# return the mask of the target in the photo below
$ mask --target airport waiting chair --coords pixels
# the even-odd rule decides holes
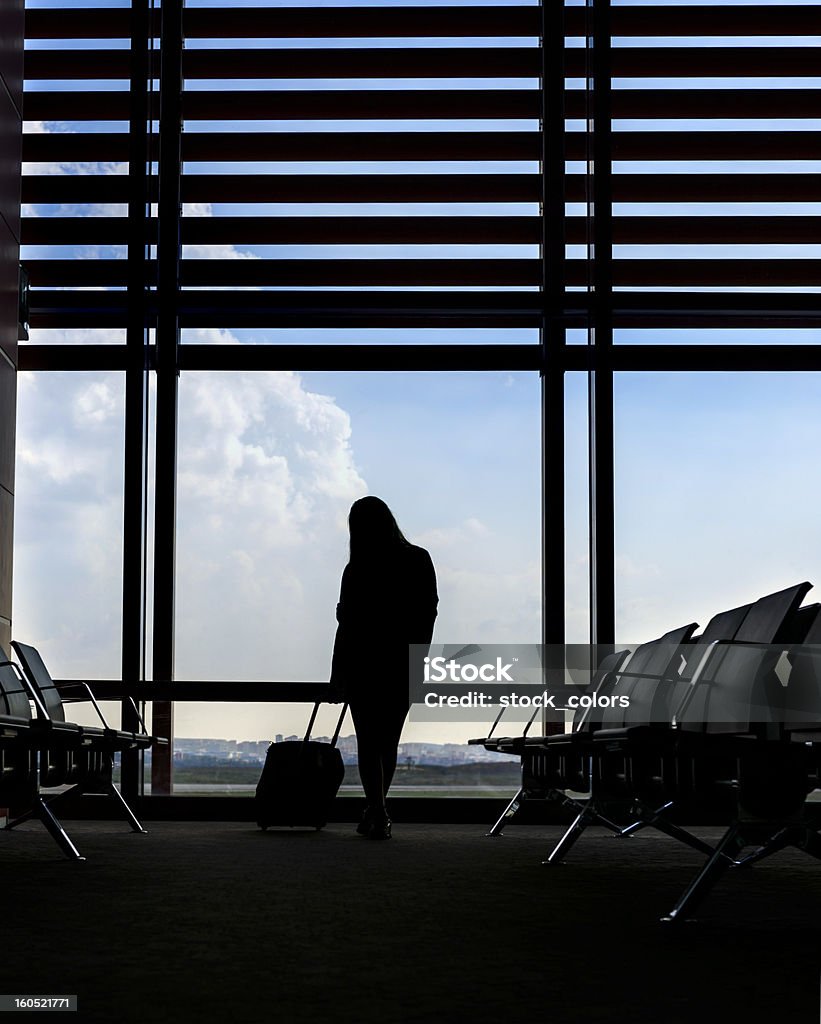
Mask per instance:
[[[648,673],[632,687],[630,705],[621,728],[605,728],[595,732],[591,793],[603,802],[621,797],[625,788],[635,799],[633,810],[640,818],[621,833],[628,835],[642,827],[654,827],[709,854],[705,865],[665,920],[671,921],[690,914],[725,870],[735,863],[751,863],[790,844],[821,857],[820,817],[804,800],[817,781],[821,737],[819,649],[808,650],[806,641],[821,640],[819,607],[797,608],[811,585],[803,583],[716,617],[688,651],[680,679],[672,683]],[[714,850],[670,822],[667,811],[684,806],[697,813],[722,811],[732,822]],[[794,656],[791,674],[792,690],[786,689],[777,670],[785,643],[806,640]],[[551,855],[557,861],[575,835],[565,835]],[[759,850],[741,862],[735,859],[744,847],[756,843]],[[734,637],[717,639],[715,634],[735,629]],[[624,675],[638,675],[631,661]],[[667,801],[653,811],[651,799]]]
[[[26,808],[26,814],[5,826],[9,829],[22,820],[39,819],[67,857],[76,860],[84,860],[42,794],[40,789],[59,786],[68,783],[71,764],[83,744],[80,727],[64,722],[53,728],[47,717],[34,717],[32,713],[32,693],[19,668],[9,660],[5,652],[0,647],[0,758],[3,769],[0,785],[0,799],[12,809]]]
[[[714,617],[696,643],[691,640],[696,624],[684,626],[638,648],[614,679],[613,694],[628,701],[611,701],[609,706],[591,714],[574,734],[525,739],[525,749],[532,746],[549,754],[565,751],[565,761],[574,754],[583,763],[591,792],[574,820],[545,860],[545,864],[561,862],[589,824],[599,824],[621,836],[630,836],[641,828],[652,827],[703,853],[711,853],[713,848],[671,820],[670,812],[681,804],[683,768],[671,729],[668,706],[676,707],[680,695],[690,686],[687,669],[692,677],[701,659],[719,638],[741,637],[769,642],[780,637],[811,585],[804,583]],[[732,764],[713,761],[709,767],[709,778],[732,769]],[[575,774],[569,771],[559,783],[579,789]],[[625,827],[614,826],[612,817],[634,819]],[[684,767],[699,774],[702,766],[690,760]]]
[[[688,639],[677,653],[682,662],[677,665],[673,659],[665,673],[632,671],[633,683],[630,689],[630,705],[628,709],[614,708],[594,738],[595,765],[599,770],[598,787],[603,799],[609,788],[616,784],[617,793],[623,798],[626,793],[632,801],[630,811],[631,823],[620,830],[620,836],[627,837],[649,826],[702,850],[709,849],[670,821],[669,813],[677,806],[672,794],[679,796],[679,764],[675,749],[671,751],[669,734],[673,712],[685,695],[695,672],[712,644],[735,636],[752,606],[748,604],[714,615],[700,635]]]
[[[489,749],[522,757],[522,785],[488,834],[498,836],[524,800],[535,797],[557,800],[573,808],[578,816],[547,859],[551,863],[563,857],[589,824],[597,823],[620,835],[630,835],[643,828],[654,827],[704,852],[713,849],[673,823],[667,812],[683,804],[682,770],[698,774],[699,765],[682,764],[670,735],[672,712],[688,689],[698,665],[714,643],[734,638],[768,641],[795,638],[787,633],[795,628],[799,604],[812,585],[806,582],[714,616],[700,636],[693,638],[693,623],[638,648],[625,663],[625,652],[604,661],[591,689],[630,697],[630,710],[622,710],[616,701],[607,709],[591,709],[577,716],[572,733],[535,737],[524,734],[518,737],[492,737],[479,740]],[[624,827],[614,824],[608,813],[624,814],[626,801],[632,808],[632,822]],[[567,791],[583,792],[590,789],[591,796],[583,801],[569,795]],[[708,773],[713,778],[717,767],[713,762]]]
[[[684,920],[695,911],[730,866],[748,866],[789,846],[796,847],[821,860],[821,812],[807,797],[817,784],[821,731],[821,617],[816,612],[816,622],[803,645],[786,649],[776,644],[722,645],[716,649],[689,698],[677,712],[683,738],[708,753],[718,750],[725,757],[732,756],[736,763],[732,788],[735,802],[734,813],[720,842],[663,920],[669,922]],[[750,845],[757,849],[745,858],[739,856]]]
[[[63,700],[38,651],[32,646],[12,640],[12,646],[18,657],[37,712],[37,728],[42,730],[46,738],[46,749],[66,755],[64,783],[71,787],[50,798],[48,804],[54,805],[76,796],[102,794],[111,797],[119,811],[135,832],[145,833],[144,829],[113,782],[114,755],[129,750],[147,749],[153,743],[132,699],[132,704],[141,728],[139,732],[118,730],[109,726],[88,684],[82,684],[86,697],[92,704],[101,722],[100,726],[80,726],[67,722]],[[15,819],[6,827],[11,828],[36,815],[40,807],[35,807]],[[76,729],[76,739],[71,738]]]
[[[33,753],[30,743],[31,732],[30,709],[27,698],[23,708],[19,707],[17,699],[13,692],[7,695],[6,690],[13,691],[19,684],[4,651],[0,647],[0,804],[7,806],[19,803],[28,792],[31,784]]]
[[[802,642],[785,650],[785,658],[791,669],[786,687],[779,675],[780,686],[775,692],[782,700],[782,713],[780,717],[781,735],[792,743],[802,745],[812,752],[813,758],[808,767],[807,790],[821,788],[821,605],[813,605],[814,618]],[[821,830],[821,803],[805,803],[799,820],[785,825],[760,845],[758,849],[741,860],[741,864],[748,865],[765,858],[789,846],[809,850],[816,846],[815,834]]]
[[[489,749],[519,756],[521,760],[522,782],[520,788],[489,832],[490,836],[498,836],[526,799],[545,799],[557,802],[573,810],[576,816],[565,837],[559,853],[565,852],[589,824],[601,825],[619,835],[624,827],[613,822],[604,812],[603,804],[596,794],[579,798],[569,793],[586,793],[591,787],[592,737],[608,724],[620,697],[629,696],[637,680],[648,673],[665,672],[679,648],[692,634],[696,627],[694,623],[672,631],[657,639],[642,645],[633,652],[627,650],[611,653],[602,659],[587,690],[596,697],[596,705],[576,711],[571,732],[545,736],[529,736],[527,727],[521,736],[497,738]],[[610,702],[606,710],[603,698]]]
[[[594,824],[602,825],[619,835],[626,833],[624,826],[612,824],[611,816],[622,818],[628,814],[634,802],[627,760],[617,754],[607,759],[600,757],[603,749],[598,742],[599,733],[612,729],[614,723],[622,721],[627,711],[623,705],[632,706],[636,690],[648,684],[652,687],[663,685],[674,677],[681,660],[681,652],[696,629],[696,623],[690,623],[638,647],[612,682],[607,705],[592,710],[573,734],[544,737],[540,746],[549,754],[564,753],[565,763],[581,763],[589,795],[580,807],[576,817],[548,856],[546,863],[556,863],[563,859],[588,826]],[[710,848],[683,830],[674,827],[675,836],[705,852]],[[567,786],[578,786],[574,772],[566,772],[561,782]],[[535,737],[527,746],[539,747]]]
[[[717,653],[728,651],[727,644],[733,641],[739,651],[741,644],[778,644],[802,639],[807,629],[807,611],[797,607],[812,585],[806,582],[762,598],[752,604],[720,613],[711,619],[703,633],[682,649],[685,658],[680,673],[672,680],[645,679],[633,689],[630,708],[624,711],[622,724],[600,730],[594,739],[599,751],[594,763],[605,776],[614,758],[624,765],[624,780],[633,798],[633,823],[621,831],[627,837],[648,826],[674,836],[699,850],[699,844],[690,840],[671,820],[671,813],[726,815],[733,804],[733,774],[737,765],[732,753],[714,745],[709,750],[688,740],[674,721],[683,702],[691,702],[691,713],[697,717],[699,706],[703,711],[703,700],[692,703],[694,693],[705,694]]]
[[[521,777],[520,787],[487,833],[489,837],[499,836],[517,813],[525,800],[551,800],[579,810],[584,804],[568,794],[566,790],[583,791],[588,788],[581,757],[556,749],[549,753],[543,746],[543,737],[529,737],[529,731],[538,713],[538,708],[529,719],[519,736],[494,736],[493,732],[501,718],[504,707],[494,722],[488,737],[470,742],[481,743],[490,751],[520,757]],[[606,655],[597,667],[588,690],[601,695],[609,692],[613,681],[631,652],[624,650]],[[574,716],[574,730],[579,729],[588,716],[588,709],[579,709]],[[618,826],[608,823],[617,832]]]

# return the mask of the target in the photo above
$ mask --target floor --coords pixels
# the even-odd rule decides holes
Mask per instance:
[[[440,1022],[607,1022],[817,1021],[821,964],[821,866],[798,851],[788,851],[747,871],[729,872],[695,921],[671,928],[658,923],[700,863],[700,855],[664,837],[646,834],[620,841],[592,828],[575,847],[567,864],[547,867],[540,863],[560,829],[512,826],[503,838],[487,840],[475,825],[399,825],[387,844],[360,839],[348,825],[332,825],[321,831],[259,830],[245,823],[148,823],[149,835],[135,835],[116,822],[68,822],[68,828],[87,860],[76,864],[63,859],[37,822],[0,835],[3,935],[0,945],[0,994],[78,995],[80,1021],[320,1021],[436,1024]]]

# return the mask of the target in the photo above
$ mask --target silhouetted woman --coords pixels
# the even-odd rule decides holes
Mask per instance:
[[[356,831],[372,839],[389,839],[392,833],[385,800],[396,766],[399,739],[410,706],[409,685],[411,672],[421,678],[425,649],[431,642],[438,601],[434,567],[427,551],[406,541],[386,503],[370,495],[355,502],[349,512],[350,558],[342,577],[337,614],[338,625],[332,662],[330,698],[349,700],[357,738],[359,770],[368,806]],[[414,669],[409,669],[409,644],[424,645],[414,663]]]

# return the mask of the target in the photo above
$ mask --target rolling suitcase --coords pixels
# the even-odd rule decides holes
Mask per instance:
[[[257,824],[264,830],[272,825],[297,826],[311,826],[319,830],[326,824],[328,813],[344,776],[344,764],[336,744],[348,705],[343,706],[331,743],[310,740],[310,736],[320,705],[318,701],[314,706],[305,735],[304,740],[273,743],[269,746],[261,776],[256,789],[255,803]]]

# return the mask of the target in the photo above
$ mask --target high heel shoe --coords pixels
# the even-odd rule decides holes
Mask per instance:
[[[371,820],[370,825],[366,833],[367,838],[373,840],[387,840],[391,838],[391,821],[386,815]]]

